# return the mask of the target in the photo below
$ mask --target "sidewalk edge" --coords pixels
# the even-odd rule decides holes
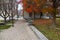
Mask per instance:
[[[38,29],[33,26],[30,26],[30,27],[32,30],[37,36],[38,37],[40,38],[38,39],[44,40],[48,40]]]

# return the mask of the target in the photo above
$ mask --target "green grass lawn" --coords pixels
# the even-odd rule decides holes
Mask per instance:
[[[57,24],[55,28],[52,28],[53,26],[47,24],[41,25],[36,25],[35,23],[35,27],[40,31],[50,40],[60,40],[60,19],[57,19],[56,23],[57,21]]]
[[[0,25],[0,30],[6,29],[10,28],[11,25]]]
[[[0,20],[0,22],[3,22],[5,20]]]
[[[12,24],[12,21],[7,22],[5,25],[0,25],[0,31],[6,29],[10,28]],[[3,20],[0,20],[0,22],[3,22]],[[15,20],[14,21],[15,23]]]

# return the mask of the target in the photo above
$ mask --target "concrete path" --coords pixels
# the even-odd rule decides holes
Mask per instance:
[[[22,19],[18,21],[14,24],[14,27],[12,27],[1,32],[0,33],[0,40],[40,40],[38,38],[30,28],[28,25],[28,23],[23,19]]]

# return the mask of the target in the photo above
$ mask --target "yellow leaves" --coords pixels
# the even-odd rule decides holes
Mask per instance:
[[[32,0],[37,3],[40,1],[38,0]]]
[[[23,0],[23,6],[24,6],[24,9],[28,8],[28,6],[32,8],[32,10],[34,10],[35,12],[41,12],[39,10],[41,10],[43,13],[46,13],[46,12],[52,12],[53,11],[53,8],[51,6],[46,8],[41,8],[43,6],[43,7],[46,6],[47,0],[33,0],[31,1],[31,4],[29,4],[28,2],[26,2],[27,0]],[[28,10],[30,12],[31,10]],[[32,3],[33,3],[33,4]],[[30,6],[29,5],[30,5]],[[34,9],[33,9],[34,8]],[[41,8],[41,9],[40,8]]]
[[[53,8],[52,7],[48,7],[47,11],[50,12],[54,11],[53,10]]]
[[[46,3],[47,1],[46,0],[42,0],[41,3],[42,4]]]
[[[51,7],[46,7],[48,8],[43,8],[42,11],[44,13],[48,12],[52,12],[53,10],[53,8]]]
[[[37,6],[40,6],[40,4],[37,4]]]
[[[39,0],[34,0],[36,2]]]
[[[48,12],[47,9],[48,8],[43,8],[42,11],[44,13]]]

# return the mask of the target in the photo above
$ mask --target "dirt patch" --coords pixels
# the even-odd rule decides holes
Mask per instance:
[[[42,24],[52,24],[52,20],[50,19],[35,19],[33,22],[33,24],[39,25]]]

